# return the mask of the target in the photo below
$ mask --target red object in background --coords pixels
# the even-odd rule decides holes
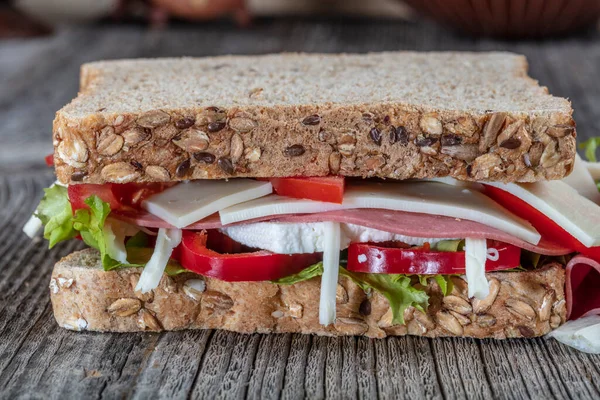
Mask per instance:
[[[151,18],[155,26],[163,26],[170,15],[187,20],[206,20],[215,19],[231,15],[239,25],[246,26],[250,23],[251,17],[246,7],[245,0],[207,0],[203,1],[185,0],[151,0],[154,7],[151,13]]]
[[[41,36],[49,35],[52,31],[50,28],[32,18],[17,11],[6,8],[0,5],[0,39],[13,38],[21,38]]]
[[[264,250],[242,253],[225,254],[207,247],[207,242],[213,247],[223,251],[239,249],[241,245],[237,244],[230,239],[219,242],[220,238],[208,238],[215,232],[211,231],[210,233],[184,230],[182,242],[179,247],[179,261],[184,268],[202,275],[212,277],[229,282],[242,281],[267,281],[274,280],[297,273],[315,263],[319,261],[322,257],[320,253],[308,254],[277,254]]]
[[[48,154],[44,159],[47,166],[52,167],[54,164],[53,154]]]
[[[344,177],[336,176],[330,176],[326,177],[307,177],[273,178],[269,179],[273,186],[274,191],[279,195],[296,198],[335,203],[341,204],[343,200],[345,181]]]
[[[434,0],[403,0],[418,11],[445,25],[449,25],[459,30],[478,36],[490,36],[515,38],[530,37],[538,37],[563,34],[590,26],[596,23],[600,15],[600,2],[596,0],[538,0],[534,1],[510,0],[475,1],[471,0],[446,0],[442,2]]]
[[[397,274],[424,274],[428,275],[443,274],[465,274],[465,255],[463,251],[455,252],[431,251],[427,245],[422,248],[411,248],[385,247],[380,244],[354,243],[348,247],[348,256],[347,269],[355,272]],[[494,271],[514,268],[520,266],[520,259],[521,249],[515,246],[495,241],[488,241],[488,248],[495,248],[498,252],[498,260],[494,261],[487,259],[486,264],[486,271]]]
[[[542,236],[549,238],[553,241],[571,249],[575,252],[578,252],[588,256],[596,261],[600,261],[600,246],[593,247],[589,248],[584,245],[559,225],[549,218],[544,214],[524,201],[504,190],[488,185],[484,185],[484,193],[498,203],[516,215],[530,222]]]

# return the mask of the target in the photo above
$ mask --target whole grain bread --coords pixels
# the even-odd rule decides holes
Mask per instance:
[[[575,153],[575,126],[569,101],[555,97],[528,76],[525,57],[509,53],[436,53],[392,52],[360,55],[289,54],[196,58],[105,61],[83,65],[81,72],[81,93],[58,113],[54,122],[55,169],[62,183],[92,183],[249,177],[338,175],[402,179],[450,176],[464,180],[491,180],[528,182],[546,179],[561,179],[572,170]]]
[[[565,322],[566,312],[564,293],[564,269],[559,264],[552,264],[532,272],[494,272],[486,274],[491,286],[491,294],[484,300],[480,301],[467,298],[467,285],[462,276],[451,277],[454,286],[451,294],[444,297],[434,279],[430,279],[426,290],[430,296],[430,306],[425,314],[410,307],[405,313],[406,325],[394,325],[388,301],[376,292],[368,295],[348,278],[340,277],[337,292],[337,322],[327,327],[320,325],[318,320],[320,279],[316,278],[291,285],[279,285],[267,282],[242,282],[230,283],[189,273],[169,277],[164,274],[158,288],[146,294],[133,291],[141,272],[137,267],[108,271],[102,269],[98,251],[88,249],[70,254],[55,265],[50,283],[51,299],[55,317],[59,325],[67,329],[78,330],[125,332],[194,329],[222,329],[244,333],[274,333],[293,332],[322,335],[363,335],[375,338],[381,338],[389,335],[456,336],[497,339],[541,336]]]

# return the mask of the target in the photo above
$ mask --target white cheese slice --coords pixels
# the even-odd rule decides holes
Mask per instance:
[[[181,183],[162,192],[152,196],[143,202],[143,207],[151,213],[178,228],[183,228],[212,214],[227,207],[261,197],[272,193],[272,186],[270,182],[264,182],[248,179],[235,179],[230,181],[208,180],[203,180]]]
[[[489,283],[485,275],[485,265],[488,254],[486,240],[484,239],[470,238],[466,238],[464,247],[465,253],[465,260],[466,280],[468,284],[468,294],[469,298],[474,297],[481,300],[486,298],[489,294]]]
[[[591,175],[594,180],[596,181],[600,180],[600,162],[593,162],[583,161],[584,166],[585,166]]]
[[[573,188],[582,196],[583,196],[597,204],[600,204],[600,193],[594,179],[589,171],[583,163],[583,161],[577,154],[576,156],[573,171],[568,176],[563,179],[563,181]]]
[[[563,181],[542,181],[541,182],[518,184],[506,184],[494,182],[487,182],[486,184],[502,189],[521,199],[545,215],[564,229],[587,247],[600,246],[600,206],[582,196],[574,189]]]
[[[530,223],[514,215],[480,192],[468,188],[443,184],[435,182],[413,182],[396,184],[378,183],[359,184],[351,187],[346,191],[343,205],[347,208],[376,208],[439,215],[474,221],[493,227],[513,235],[530,243],[537,244],[540,239],[540,235]]]
[[[103,234],[105,239],[106,245],[106,251],[109,256],[113,259],[121,263],[126,264],[127,262],[127,252],[125,247],[124,236],[121,242],[113,231],[112,225],[107,221],[103,227]]]
[[[230,226],[221,228],[221,231],[234,240],[247,246],[271,251],[280,254],[294,254],[323,252],[325,245],[325,223],[321,222],[309,223],[288,223],[266,222],[260,222]],[[350,242],[345,237],[341,237],[342,243],[338,244],[342,248],[346,248]]]
[[[42,221],[35,215],[31,215],[31,216],[25,224],[22,229],[25,234],[31,239],[33,239],[42,228],[43,226]]]
[[[134,236],[139,230],[137,227],[121,221],[108,217],[103,228],[103,230],[107,247],[107,253],[111,258],[124,264],[128,264],[127,257],[127,253],[125,243],[125,238],[129,236]]]
[[[289,254],[312,253],[324,251],[324,238],[325,226],[324,222],[297,223],[259,222],[253,223],[229,226],[221,228],[222,232],[236,241],[250,247],[264,249],[280,254]],[[351,242],[360,243],[370,242],[374,243],[392,241],[398,241],[412,245],[422,246],[426,242],[433,245],[440,241],[448,239],[438,238],[424,238],[401,235],[353,224],[341,224],[341,238],[340,245],[342,249],[347,248]]]
[[[28,220],[23,227],[22,230],[30,239],[33,239],[42,228],[44,223],[40,220],[34,213]],[[67,186],[56,180],[50,187],[50,188],[56,185],[64,187]]]
[[[154,251],[149,261],[144,268],[137,285],[134,290],[146,293],[156,288],[158,285],[174,248],[181,242],[182,236],[181,230],[177,229],[169,229],[159,228]]]
[[[226,208],[219,211],[220,218],[222,225],[268,216],[291,214],[303,214],[324,212],[328,211],[339,210],[344,208],[341,204],[322,202],[304,199],[297,199],[274,194]]]
[[[320,301],[319,310],[319,323],[326,326],[335,323],[336,313],[336,293],[338,281],[339,267],[340,241],[340,224],[335,222],[324,222],[324,241],[323,264],[323,273],[321,281]]]
[[[484,188],[480,183],[467,181],[463,181],[447,176],[445,177],[431,178],[419,180],[425,182],[436,182],[456,186],[463,187],[480,190]]]
[[[592,315],[567,322],[555,330],[546,335],[553,338],[566,345],[574,348],[580,351],[593,354],[600,354],[600,315]]]
[[[355,183],[348,185],[341,205],[337,204],[295,199],[274,195],[268,196],[221,210],[220,215],[221,221],[224,225],[256,218],[274,215],[314,213],[343,209],[374,208],[439,215],[475,221],[501,230],[533,244],[538,244],[540,235],[530,223],[514,215],[486,196],[472,189],[435,182],[419,182],[385,183],[364,182],[359,184]]]

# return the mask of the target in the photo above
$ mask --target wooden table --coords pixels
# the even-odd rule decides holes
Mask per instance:
[[[76,241],[60,245],[49,251],[46,243],[38,239],[31,241],[21,234],[21,228],[41,197],[41,190],[53,181],[53,173],[43,165],[43,156],[51,152],[51,125],[54,113],[77,93],[79,65],[84,62],[110,58],[279,52],[283,51],[360,52],[404,49],[423,50],[510,50],[528,55],[533,76],[549,87],[552,93],[572,99],[580,139],[600,134],[600,36],[596,31],[563,40],[540,42],[503,42],[462,38],[432,25],[385,21],[261,20],[251,30],[240,30],[227,24],[208,24],[200,27],[174,26],[168,31],[148,31],[144,26],[101,26],[63,30],[51,38],[0,43],[0,362],[0,397],[5,398],[188,398],[376,398],[598,398],[600,394],[600,356],[589,356],[545,339],[499,341],[460,339],[430,339],[405,337],[370,340],[362,338],[329,338],[295,335],[243,335],[214,331],[124,334],[73,333],[55,325],[49,300],[48,284],[52,265],[62,256],[83,246]]]

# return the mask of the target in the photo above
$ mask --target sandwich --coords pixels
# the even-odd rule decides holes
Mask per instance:
[[[541,336],[570,325],[571,332],[558,337],[576,338],[580,349],[599,349],[584,326],[597,330],[600,307],[600,197],[592,175],[597,164],[583,162],[576,154],[576,130],[569,101],[553,96],[528,75],[525,57],[509,53],[429,53],[395,52],[358,55],[284,54],[257,56],[103,61],[82,65],[79,96],[56,113],[53,129],[54,154],[47,161],[54,166],[58,181],[47,190],[25,232],[33,235],[40,224],[50,245],[78,238],[91,248],[67,255],[55,265],[50,282],[50,295],[57,324],[68,329],[119,332],[195,329],[222,329],[246,333],[295,332],[322,335],[364,335],[375,339],[391,335],[448,336],[498,339]],[[576,331],[567,321],[585,317],[578,320]]]

